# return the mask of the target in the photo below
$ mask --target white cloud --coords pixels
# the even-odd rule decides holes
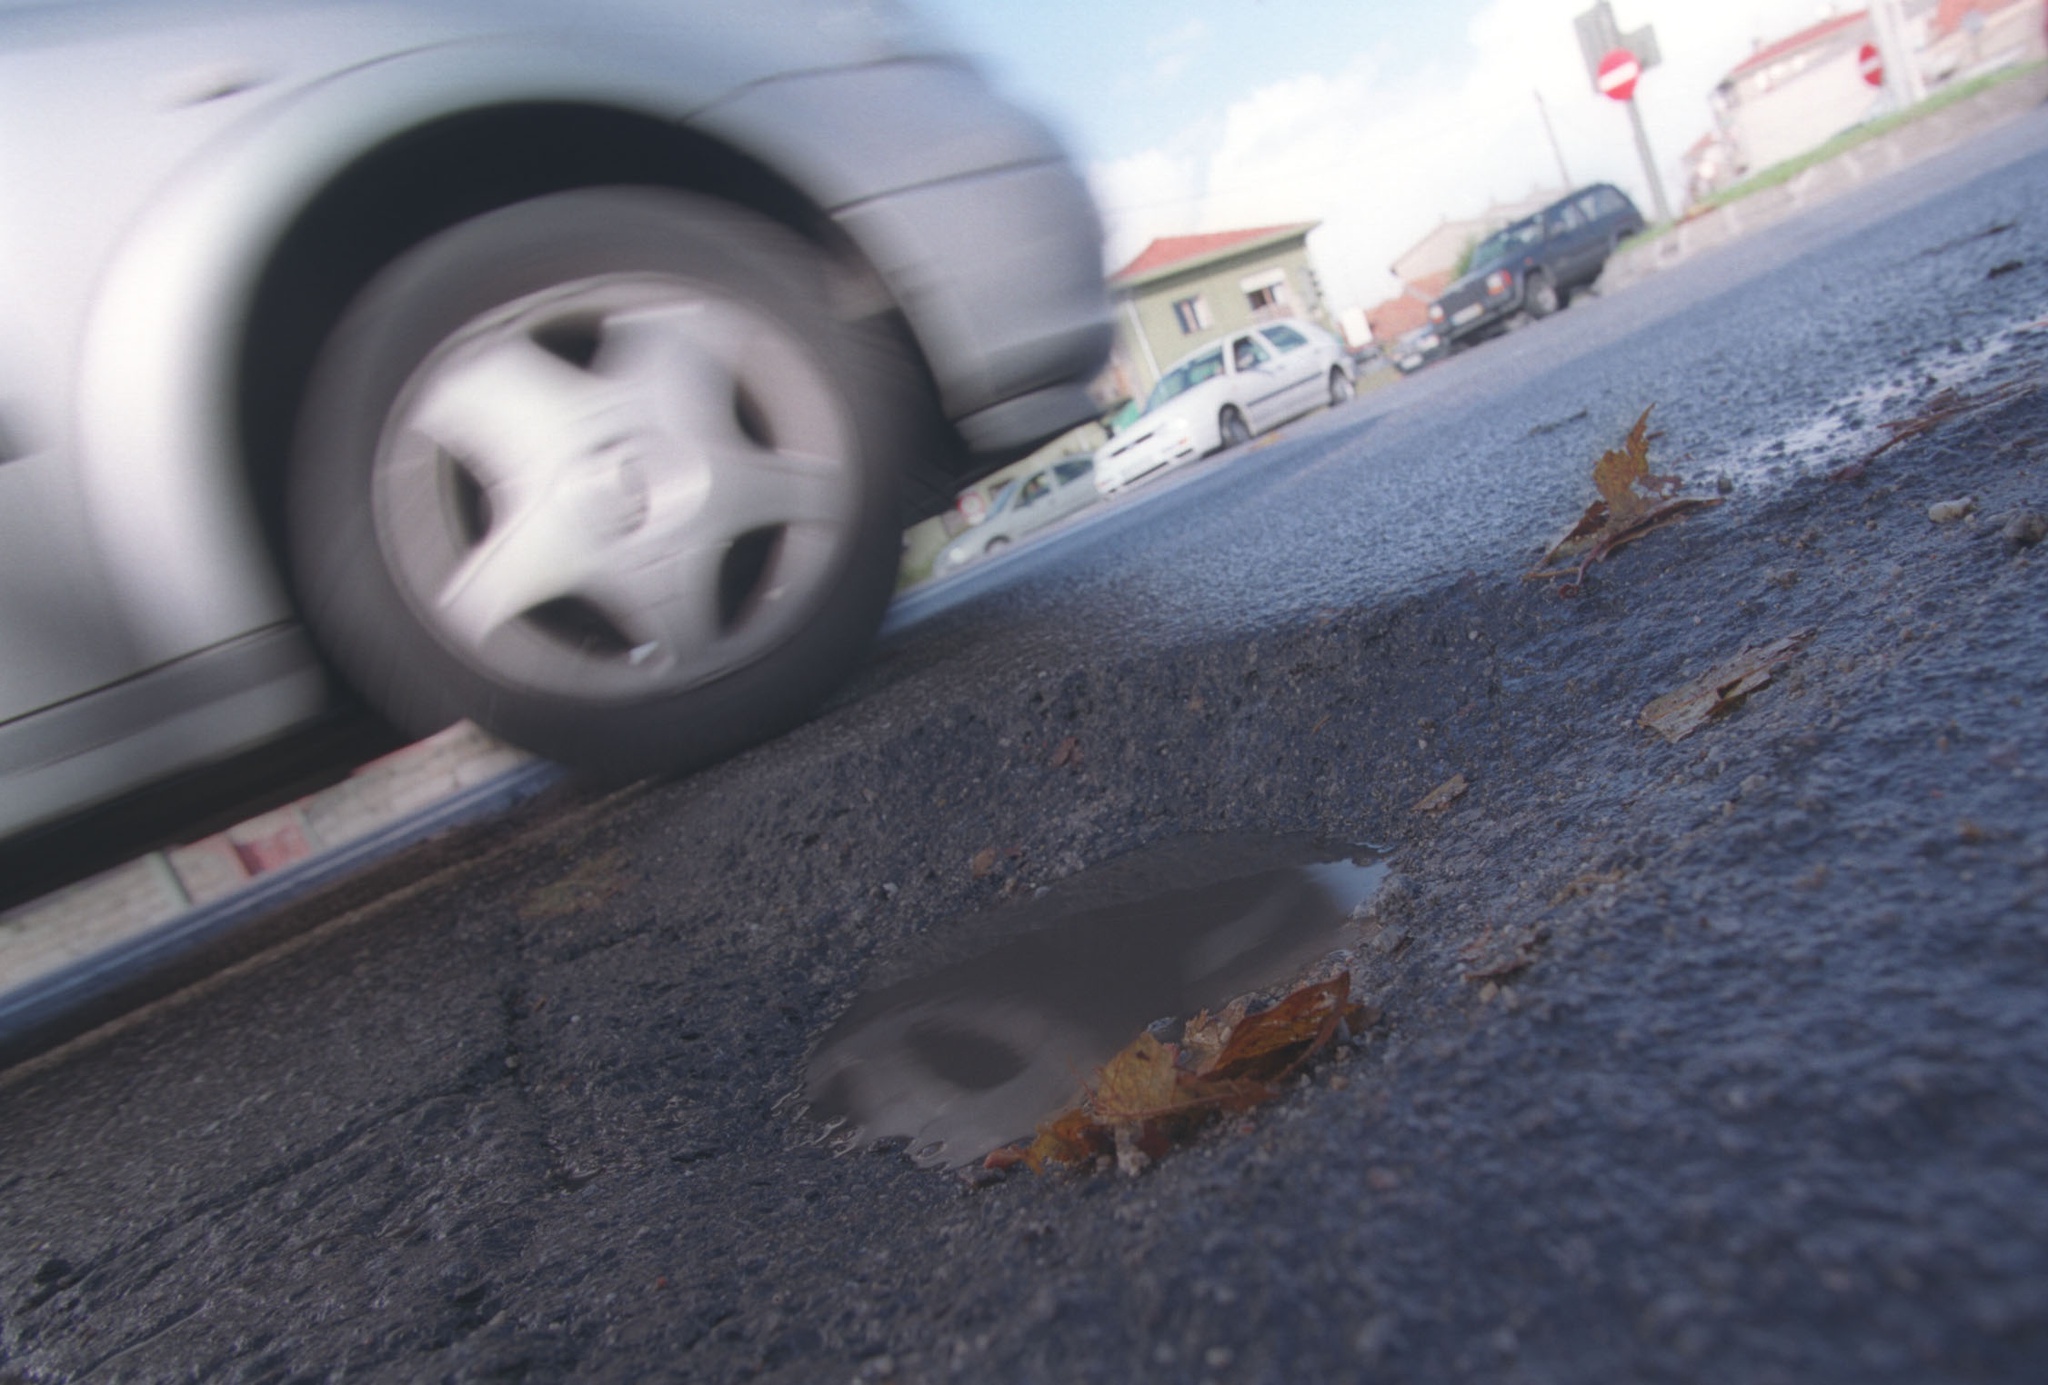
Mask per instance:
[[[1310,244],[1326,289],[1336,306],[1373,303],[1397,288],[1387,266],[1443,217],[1475,214],[1489,203],[1559,184],[1557,165],[1539,118],[1534,93],[1542,90],[1573,183],[1614,180],[1647,204],[1646,190],[1623,107],[1591,91],[1570,20],[1587,0],[1494,0],[1467,26],[1468,59],[1454,68],[1405,68],[1395,52],[1363,52],[1333,75],[1308,74],[1275,83],[1228,101],[1221,124],[1184,132],[1170,145],[1093,168],[1090,178],[1108,221],[1111,265],[1123,263],[1155,235],[1314,219],[1325,223]],[[1706,92],[1760,37],[1779,38],[1816,18],[1813,0],[1625,0],[1623,24],[1654,23],[1665,63],[1645,76],[1637,94],[1670,197],[1679,195],[1678,156],[1708,125]]]
[[[1154,149],[1126,158],[1090,166],[1087,173],[1091,191],[1104,213],[1106,233],[1105,264],[1110,272],[1128,262],[1156,235],[1184,232],[1189,208],[1195,204],[1201,181],[1201,161],[1193,154]]]

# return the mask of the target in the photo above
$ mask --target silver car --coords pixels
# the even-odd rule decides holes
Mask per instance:
[[[1059,146],[886,0],[362,2],[347,0],[0,0],[0,605],[0,833],[10,833],[275,737],[324,713],[340,680],[402,727],[422,734],[465,716],[541,754],[614,776],[702,764],[805,715],[864,651],[890,594],[903,522],[942,509],[961,485],[1093,415],[1084,387],[1109,344],[1096,214]]]
[[[933,576],[943,576],[985,556],[993,556],[1008,548],[1015,540],[1093,504],[1102,497],[1094,484],[1092,459],[1085,456],[1064,459],[1006,482],[996,493],[984,518],[946,544],[933,561]]]

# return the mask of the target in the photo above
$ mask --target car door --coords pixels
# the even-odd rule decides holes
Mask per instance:
[[[1081,457],[1055,463],[1052,469],[1054,481],[1054,492],[1051,503],[1056,518],[1084,507],[1099,497],[1093,478],[1093,462],[1091,458]]]
[[[1277,367],[1286,384],[1287,416],[1291,417],[1311,410],[1327,399],[1324,382],[1329,365],[1333,363],[1330,352],[1319,348],[1314,340],[1297,326],[1277,322],[1260,330],[1276,355]]]
[[[1641,220],[1630,203],[1615,189],[1602,184],[1582,194],[1575,200],[1588,221],[1594,243],[1602,266],[1620,240],[1640,229]]]
[[[1011,507],[1010,533],[1020,535],[1043,526],[1056,516],[1056,507],[1053,500],[1055,489],[1053,477],[1049,469],[1035,472],[1024,480]]]
[[[1231,339],[1227,354],[1232,374],[1232,396],[1253,432],[1262,431],[1287,415],[1287,381],[1276,365],[1274,355],[1256,333],[1246,333]]]
[[[1544,258],[1556,287],[1565,292],[1590,280],[1597,271],[1598,247],[1590,237],[1588,223],[1575,202],[1568,201],[1549,208],[1544,215],[1545,237]]]

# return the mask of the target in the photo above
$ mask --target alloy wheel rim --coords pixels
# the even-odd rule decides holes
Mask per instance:
[[[663,275],[606,275],[572,282],[510,302],[467,323],[417,366],[391,409],[371,471],[376,539],[406,601],[442,644],[493,678],[531,690],[598,700],[628,700],[697,686],[752,662],[786,641],[820,605],[842,572],[859,504],[854,435],[827,375],[787,328],[757,309],[694,281]]]

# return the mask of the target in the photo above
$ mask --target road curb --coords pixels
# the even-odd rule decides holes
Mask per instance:
[[[1786,182],[1683,221],[1655,239],[1622,251],[1610,259],[1597,285],[1604,295],[1626,288],[1710,249],[1734,241],[1850,192],[1865,183],[1911,167],[1983,131],[2027,113],[2048,99],[2048,68],[2039,68],[1874,138],[1804,170]]]

